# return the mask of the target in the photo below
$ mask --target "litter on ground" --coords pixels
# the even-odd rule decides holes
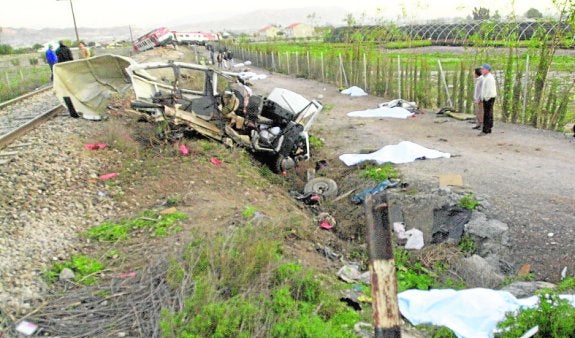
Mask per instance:
[[[418,111],[418,106],[416,102],[409,102],[402,99],[396,99],[387,102],[381,103],[379,106],[380,108],[385,107],[393,108],[400,107],[414,113]]]
[[[267,75],[263,74],[259,74],[252,72],[240,72],[239,75],[243,80],[253,81],[266,79],[267,77]]]
[[[85,144],[84,147],[85,149],[90,150],[95,150],[104,149],[109,146],[107,145],[109,144],[101,143],[96,143],[94,144]]]
[[[400,164],[412,162],[418,159],[450,158],[450,154],[427,148],[412,142],[404,141],[396,145],[388,145],[375,152],[367,154],[343,154],[338,158],[348,166],[355,165],[365,161],[375,161],[379,164],[383,164],[389,162],[396,164]]]
[[[98,177],[101,180],[108,180],[116,177],[120,175],[119,174],[114,172],[115,173],[112,173],[104,174]]]
[[[465,184],[463,184],[463,179],[461,175],[453,174],[446,174],[444,175],[440,175],[438,176],[439,180],[439,183],[440,187],[447,187],[452,186],[457,187],[461,187]]]
[[[386,106],[375,109],[369,109],[362,111],[356,111],[348,113],[347,116],[351,117],[374,118],[392,118],[405,119],[409,117],[413,117],[415,114],[402,107],[395,107],[391,108]]]
[[[359,270],[359,266],[354,263],[349,263],[351,264],[344,265],[336,274],[339,278],[348,283],[362,282],[369,285],[371,282],[370,272],[368,271],[363,273]]]
[[[188,156],[190,152],[189,151],[188,147],[186,145],[182,144],[181,144],[179,148],[180,152],[183,156]]]
[[[405,228],[405,224],[401,222],[394,222],[393,225],[393,229],[399,239],[408,239],[405,245],[405,249],[414,250],[419,250],[424,247],[424,243],[423,232],[419,230],[414,228],[406,231]]]
[[[368,95],[363,89],[356,86],[353,86],[349,88],[342,91],[341,90],[341,94],[348,95],[352,97],[357,97],[366,96]]]
[[[382,192],[388,188],[394,187],[398,185],[399,181],[392,182],[388,180],[385,180],[372,187],[363,190],[357,194],[352,196],[351,201],[356,204],[360,204],[364,202],[368,195],[374,195]]]
[[[506,313],[516,311],[523,307],[531,308],[536,306],[538,301],[537,296],[522,299],[518,299],[509,292],[479,288],[455,291],[450,289],[435,289],[426,291],[418,290],[409,290],[398,294],[398,301],[401,314],[414,325],[427,324],[438,326],[444,326],[452,330],[458,338],[489,338],[494,336],[497,323],[504,319]],[[569,300],[575,307],[575,295],[562,295],[561,298]]]

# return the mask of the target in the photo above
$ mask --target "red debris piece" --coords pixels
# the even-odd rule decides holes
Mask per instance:
[[[328,230],[333,228],[333,225],[326,220],[324,220],[320,222],[319,226],[324,229]]]
[[[188,156],[190,153],[188,148],[185,144],[181,144],[179,148],[180,151],[183,156]]]
[[[109,146],[107,145],[109,144],[101,143],[96,143],[94,144],[85,144],[84,147],[85,149],[90,150],[96,150],[103,149]]]
[[[214,157],[210,159],[210,162],[215,165],[220,165],[224,163],[220,160]]]
[[[137,273],[135,272],[130,272],[126,273],[123,273],[118,276],[121,278],[131,278],[136,277]]]
[[[99,176],[99,179],[102,180],[108,180],[116,177],[120,175],[119,174],[114,172],[115,173],[110,173]]]

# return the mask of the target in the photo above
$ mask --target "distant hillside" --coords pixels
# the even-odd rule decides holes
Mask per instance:
[[[194,22],[191,18],[189,23],[184,23],[173,26],[177,30],[205,30],[247,32],[257,31],[267,25],[274,24],[284,26],[297,22],[306,23],[311,23],[307,16],[313,13],[317,14],[314,24],[319,25],[329,24],[339,26],[343,24],[343,20],[348,11],[338,7],[307,7],[305,8],[299,8],[275,10],[258,10],[243,14],[231,16],[224,19],[218,20],[199,22]]]
[[[315,12],[314,24],[319,25],[329,24],[339,26],[343,24],[343,20],[348,11],[338,7],[309,7],[301,8],[274,10],[258,10],[243,14],[224,14],[221,19],[214,20],[215,15],[207,15],[202,18],[212,21],[202,21],[196,18],[177,18],[162,24],[174,30],[195,30],[218,31],[247,32],[254,32],[270,24],[285,26],[296,22],[311,23],[307,16]],[[2,27],[0,34],[0,43],[6,43],[16,47],[29,47],[37,43],[41,44],[62,39],[75,40],[75,33],[73,28],[53,28],[35,29]],[[80,38],[88,42],[109,42],[130,39],[129,26],[97,28],[79,27]],[[132,27],[134,39],[153,28],[144,23],[140,23],[140,28]]]
[[[18,28],[11,28],[3,27],[0,33],[0,43],[5,44],[9,44],[15,47],[29,47],[37,43],[43,44],[50,41],[56,41],[60,39],[65,39],[76,40],[75,33],[73,28],[48,28],[40,29]],[[87,41],[107,42],[130,39],[129,26],[121,27],[97,28],[87,28],[79,27],[79,31],[80,39]],[[134,38],[145,33],[145,29],[139,28],[133,28]]]

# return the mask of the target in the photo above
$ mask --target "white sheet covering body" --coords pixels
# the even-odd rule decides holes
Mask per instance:
[[[414,116],[415,114],[410,112],[406,109],[401,107],[392,107],[394,108],[386,107],[382,107],[375,109],[369,109],[362,111],[356,111],[348,113],[347,116],[351,117],[374,118],[392,118],[405,119]]]
[[[396,145],[388,145],[375,152],[367,154],[344,154],[339,157],[347,166],[355,165],[365,161],[375,161],[379,164],[383,164],[389,162],[396,164],[400,164],[412,162],[420,158],[432,159],[441,158],[449,158],[450,154],[427,148],[412,142],[404,141]]]
[[[366,96],[368,95],[363,89],[356,86],[353,86],[349,88],[342,91],[341,90],[341,94],[348,95],[354,97]]]

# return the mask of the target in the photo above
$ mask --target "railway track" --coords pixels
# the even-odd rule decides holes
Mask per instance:
[[[51,91],[52,87],[48,86],[2,103],[0,103],[0,150],[7,147],[18,138],[56,115],[63,110],[63,107],[58,101]],[[0,151],[0,165],[10,161],[4,158],[9,156],[13,153],[5,150]]]

